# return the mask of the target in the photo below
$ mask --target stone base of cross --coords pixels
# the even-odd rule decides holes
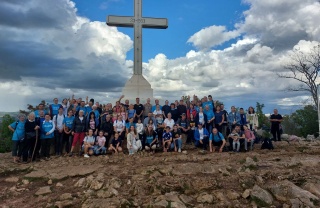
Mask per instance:
[[[152,90],[151,85],[142,75],[138,75],[134,74],[127,82],[124,87],[122,91],[122,94],[126,97],[124,98],[134,102],[129,102],[131,103],[135,103],[135,99],[138,97],[139,97],[141,101],[145,101],[148,97],[149,98],[152,100],[153,100],[153,88]]]

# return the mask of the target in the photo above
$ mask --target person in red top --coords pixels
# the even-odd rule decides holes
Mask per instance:
[[[190,120],[190,116],[192,113],[193,117],[194,118],[195,118],[197,113],[196,109],[195,109],[193,104],[190,103],[190,106],[187,110],[187,119]]]

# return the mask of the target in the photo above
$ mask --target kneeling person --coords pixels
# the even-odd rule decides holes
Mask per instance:
[[[166,126],[165,132],[163,133],[162,137],[163,151],[166,152],[167,152],[170,147],[172,140],[172,133],[170,131],[170,126]]]
[[[148,150],[155,152],[158,135],[157,132],[153,130],[153,126],[149,124],[148,128],[146,129],[144,137],[145,139],[145,150],[150,151]]]
[[[94,153],[97,155],[102,154],[106,154],[106,146],[105,148],[106,138],[102,135],[104,135],[104,132],[103,131],[99,131],[99,136],[97,136],[96,143],[96,145],[94,147]]]
[[[172,136],[173,140],[173,143],[171,145],[171,149],[174,149],[175,152],[181,152],[182,144],[181,133],[179,129],[178,130],[178,126],[176,123],[173,127]]]
[[[94,151],[95,137],[93,135],[93,131],[91,128],[88,132],[88,134],[84,139],[84,143],[82,147],[84,151],[84,156],[85,158],[89,158],[92,154],[93,156]]]
[[[210,148],[210,152],[214,152],[215,151],[215,147],[218,147],[219,149],[220,154],[222,152],[224,147],[226,143],[226,142],[223,136],[220,132],[218,132],[217,128],[213,128],[211,135],[210,133],[209,144]],[[214,150],[213,148],[214,146]]]
[[[116,132],[113,139],[112,140],[108,149],[109,151],[117,153],[122,152],[121,141],[119,138],[119,134],[120,133]]]

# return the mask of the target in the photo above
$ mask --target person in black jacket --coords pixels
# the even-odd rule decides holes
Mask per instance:
[[[23,162],[27,162],[29,157],[30,158],[31,158],[36,142],[36,136],[36,132],[40,127],[40,120],[35,118],[35,114],[32,112],[28,115],[28,119],[26,120],[25,127],[25,139],[22,146],[23,146],[22,151]],[[36,159],[35,158],[35,156],[39,156],[39,152],[34,154],[32,160]]]
[[[86,119],[84,115],[84,111],[80,109],[79,114],[77,117],[76,116],[73,122],[72,133],[73,137],[74,136],[72,145],[71,150],[69,154],[70,157],[71,155],[72,157],[74,148],[78,142],[79,140],[79,145],[81,146],[83,142],[85,136],[86,128]]]
[[[105,139],[106,137],[105,147],[109,148],[109,142],[112,135],[114,131],[113,132],[114,127],[113,129],[113,123],[111,119],[111,116],[110,115],[106,115],[106,121],[102,123],[100,130],[102,130],[104,133]]]
[[[207,116],[204,112],[203,114],[203,108],[201,107],[199,107],[199,112],[196,114],[195,121],[196,126],[198,126],[199,123],[202,123],[203,125],[203,127],[205,127],[207,123]]]
[[[179,117],[179,113],[174,103],[171,103],[170,108],[171,106],[170,112],[172,116],[172,118],[176,123]]]

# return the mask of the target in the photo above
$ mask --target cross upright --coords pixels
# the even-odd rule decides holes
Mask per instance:
[[[133,27],[134,29],[134,69],[133,71],[134,75],[142,75],[142,28],[147,28],[166,29],[168,26],[168,20],[165,18],[158,18],[142,17],[142,0],[134,0],[134,16],[117,16],[109,15],[107,18],[107,25],[110,26],[129,27]]]

